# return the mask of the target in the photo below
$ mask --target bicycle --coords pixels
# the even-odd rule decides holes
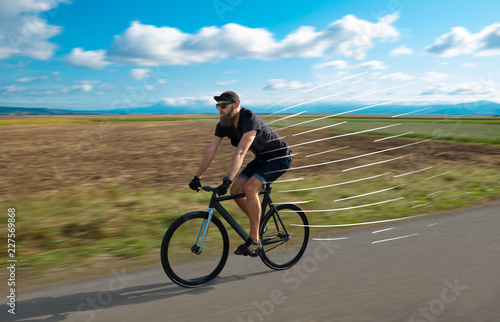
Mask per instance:
[[[220,197],[216,196],[216,188],[206,186],[199,189],[212,193],[209,205],[208,211],[198,211],[187,213],[176,219],[168,229],[164,236],[161,247],[161,262],[166,275],[175,283],[184,287],[198,287],[206,284],[218,276],[226,264],[229,252],[229,238],[227,230],[222,222],[214,213],[214,209],[222,216],[245,242],[249,236],[221,204],[224,201],[244,197],[245,193]],[[298,262],[306,250],[309,238],[308,220],[302,209],[294,204],[281,204],[275,205],[270,197],[271,187],[267,184],[260,193],[264,195],[261,206],[262,214],[259,232],[263,246],[262,250],[250,254],[251,258],[259,256],[265,265],[274,270],[282,270],[290,268]],[[210,223],[217,228],[209,230]],[[266,207],[270,208],[266,214]]]

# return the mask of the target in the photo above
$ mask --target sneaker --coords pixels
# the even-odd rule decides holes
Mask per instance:
[[[234,253],[234,254],[247,256],[259,251],[262,249],[262,244],[260,239],[258,243],[254,243],[249,237],[245,243],[245,244],[240,245]]]

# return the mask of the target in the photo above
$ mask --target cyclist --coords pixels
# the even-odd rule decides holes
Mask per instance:
[[[236,150],[232,158],[227,176],[224,177],[221,185],[216,188],[219,196],[226,194],[229,187],[231,186],[230,194],[236,194],[245,193],[245,197],[234,200],[249,218],[250,224],[250,235],[245,244],[239,246],[234,253],[238,255],[246,255],[263,248],[259,236],[259,228],[261,213],[261,207],[258,195],[265,185],[273,182],[290,168],[292,161],[290,148],[284,139],[270,127],[259,117],[249,109],[241,107],[239,97],[234,91],[227,91],[218,96],[214,96],[220,116],[220,122],[216,125],[215,134],[210,145],[203,155],[198,171],[188,186],[195,191],[201,186],[200,178],[210,165],[223,138],[228,137]],[[237,178],[236,176],[249,149],[256,157],[241,172]]]

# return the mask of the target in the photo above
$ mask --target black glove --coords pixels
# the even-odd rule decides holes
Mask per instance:
[[[220,196],[224,195],[227,193],[228,189],[230,186],[232,182],[228,177],[224,177],[223,179],[223,183],[219,186],[216,189],[216,193]]]
[[[195,176],[194,177],[190,183],[189,182],[189,186],[192,190],[197,191],[198,191],[201,186],[201,181],[199,177]]]

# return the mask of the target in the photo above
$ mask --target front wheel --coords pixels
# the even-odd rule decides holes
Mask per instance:
[[[301,208],[293,204],[281,204],[276,207],[278,213],[272,208],[266,213],[261,222],[260,234],[263,245],[263,249],[260,253],[261,260],[269,267],[276,270],[282,270],[290,268],[298,262],[304,253],[308,244],[309,234],[308,220]]]
[[[165,234],[161,248],[161,259],[163,268],[168,277],[174,282],[183,287],[196,287],[204,285],[216,277],[222,270],[227,260],[229,251],[229,239],[227,231],[221,221],[217,217],[212,216],[211,220],[203,245],[200,245],[208,216],[208,212],[192,212],[184,215],[178,218],[169,228]]]

